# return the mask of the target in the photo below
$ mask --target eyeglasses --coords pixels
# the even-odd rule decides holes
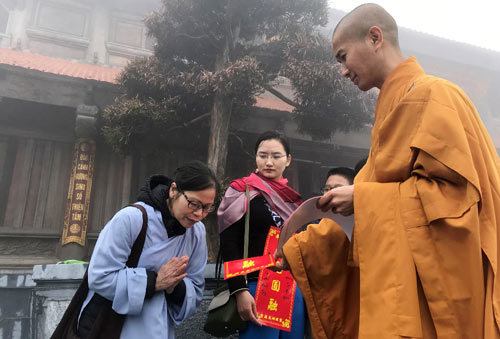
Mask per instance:
[[[201,209],[204,211],[202,212],[208,213],[213,212],[215,209],[215,205],[211,204],[208,204],[204,205],[197,201],[190,200],[184,192],[179,190],[179,191],[185,198],[188,203],[188,208],[189,208],[195,212]]]
[[[341,185],[336,185],[334,186],[327,186],[323,187],[320,191],[322,195],[323,194],[335,188],[343,186]]]
[[[259,158],[262,160],[266,160],[270,158],[272,161],[276,161],[282,158],[288,156],[284,154],[275,153],[277,154],[258,153],[257,156]]]

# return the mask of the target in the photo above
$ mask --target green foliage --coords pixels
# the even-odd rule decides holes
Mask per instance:
[[[317,25],[324,25],[327,21],[326,0],[178,0],[163,0],[163,10],[156,12],[146,20],[147,27],[158,42],[156,48],[155,53],[159,58],[167,60],[179,58],[191,61],[209,70],[214,71],[218,55],[227,47],[229,51],[231,61],[241,57],[241,49],[253,45],[265,45],[274,37],[285,37],[298,30]]]
[[[296,107],[294,115],[301,131],[311,134],[315,139],[326,139],[336,131],[355,128],[367,122],[370,118],[361,107],[366,102],[358,99],[359,95],[340,78],[331,55],[329,43],[315,32],[315,27],[327,23],[327,0],[163,0],[163,7],[145,20],[150,33],[156,40],[154,56],[135,60],[126,67],[118,81],[125,94],[105,110],[102,116],[102,132],[105,138],[118,152],[129,153],[140,149],[167,147],[176,139],[186,136],[201,138],[203,129],[208,130],[208,116],[216,97],[227,97],[234,105],[251,105],[255,103],[255,96],[263,92],[265,86],[281,75],[289,78],[295,90]]]
[[[300,131],[311,135],[313,139],[320,140],[329,139],[336,131],[347,131],[359,129],[372,121],[372,113],[375,102],[372,93],[363,93],[348,80],[342,78],[339,64],[335,62],[329,41],[319,35],[310,35],[300,34],[295,40],[288,44],[285,54],[287,59],[281,70],[281,74],[290,80],[295,91],[295,101],[297,105],[293,112],[295,120],[298,124]]]
[[[165,146],[168,142],[168,138],[164,140],[164,132],[179,119],[176,110],[180,103],[177,98],[170,98],[159,102],[152,99],[146,100],[142,100],[137,97],[131,99],[124,97],[119,99],[105,110],[102,117],[104,124],[102,131],[106,139],[113,147],[117,151],[121,153],[130,153],[134,151],[138,151],[146,145],[155,146]]]
[[[258,63],[253,57],[246,56],[241,59],[238,59],[225,69],[217,72],[213,74],[213,82],[215,91],[229,97],[233,97],[235,103],[242,104],[251,105],[255,103],[255,96],[263,91],[262,84],[264,83],[265,75],[264,71],[260,68]]]

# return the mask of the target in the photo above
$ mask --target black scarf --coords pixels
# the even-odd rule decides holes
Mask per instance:
[[[186,230],[171,214],[167,206],[166,202],[169,197],[169,189],[173,181],[167,177],[162,175],[154,175],[147,179],[145,185],[140,190],[137,200],[145,203],[151,206],[155,209],[161,212],[163,222],[169,238],[185,234]]]

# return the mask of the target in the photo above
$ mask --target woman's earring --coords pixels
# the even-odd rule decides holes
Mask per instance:
[[[255,168],[255,172],[256,174],[259,173],[258,167],[256,170]]]

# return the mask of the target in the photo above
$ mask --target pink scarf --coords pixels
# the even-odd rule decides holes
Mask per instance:
[[[253,173],[250,176],[235,180],[230,185],[220,205],[217,213],[220,230],[220,233],[239,220],[246,212],[246,204],[245,189],[248,184],[250,195],[250,201],[257,196],[262,196],[270,204],[272,209],[277,213],[285,220],[290,216],[297,207],[301,204],[300,195],[287,185],[288,179],[282,179],[278,181],[267,179]]]

